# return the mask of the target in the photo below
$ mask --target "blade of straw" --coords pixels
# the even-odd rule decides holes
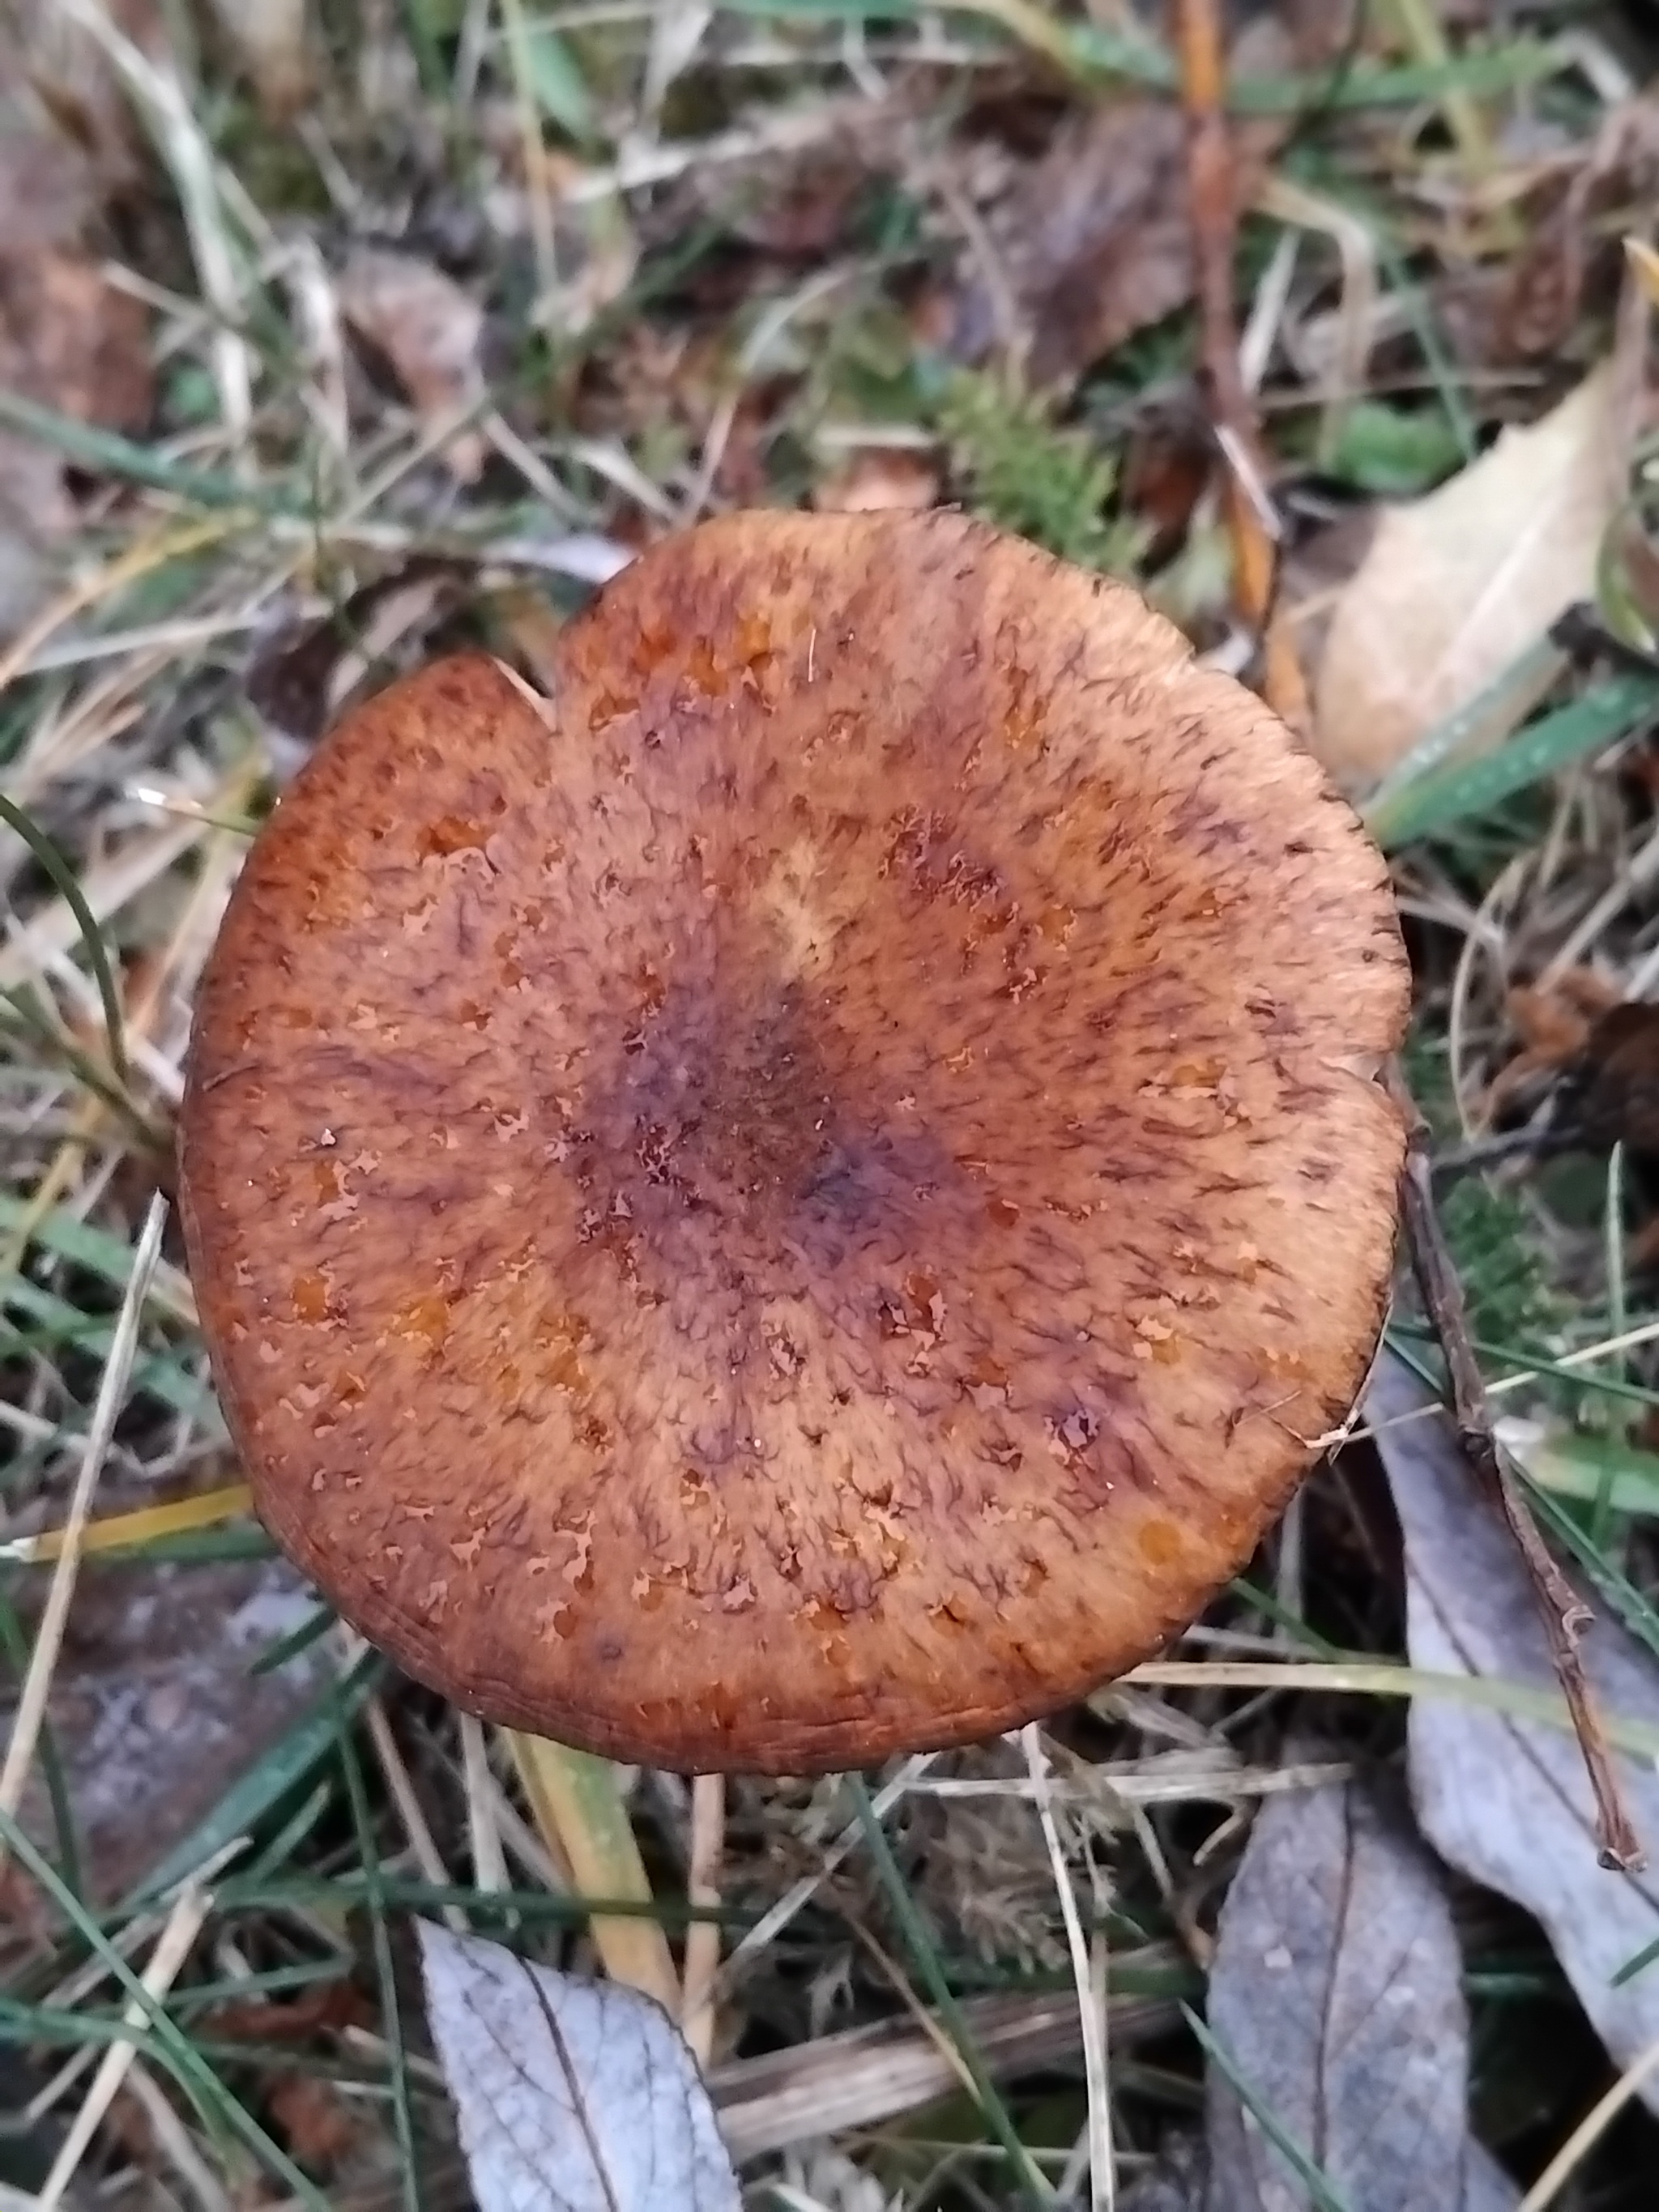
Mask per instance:
[[[651,1887],[611,1762],[526,1733],[508,1730],[508,1739],[532,1812],[545,1836],[567,1858],[580,1895],[651,1902]],[[678,1979],[661,1925],[647,1917],[618,1918],[596,1915],[592,1923],[593,1939],[611,1977],[653,1996],[672,2017],[681,2009]]]
[[[124,2039],[109,2045],[38,2197],[38,2212],[55,2212],[73,2179],[99,2126],[121,2086],[137,2051],[136,2042]],[[144,1991],[155,2001],[166,1996],[195,1945],[211,1905],[210,1894],[194,1881],[180,1892],[141,1978]],[[130,2001],[123,2015],[123,2026],[137,2028],[146,2025],[147,2014],[139,2001]]]

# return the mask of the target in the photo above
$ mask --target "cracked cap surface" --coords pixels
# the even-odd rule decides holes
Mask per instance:
[[[253,846],[202,988],[181,1139],[185,1229],[216,1380],[266,1523],[344,1615],[417,1677],[495,1720],[669,1768],[811,1771],[983,1735],[1053,1710],[1155,1650],[1236,1571],[1362,1383],[1387,1296],[1403,1132],[1372,1074],[1402,1034],[1408,982],[1382,862],[1316,767],[1255,696],[1212,672],[1133,593],[951,514],[723,518],[647,553],[562,634],[556,699],[541,706],[486,657],[443,659],[380,695],[325,738]]]

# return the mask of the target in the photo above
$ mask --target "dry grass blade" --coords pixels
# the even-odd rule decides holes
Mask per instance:
[[[839,2032],[776,2053],[727,2062],[714,2069],[708,2081],[726,2141],[739,2161],[813,2137],[869,2128],[960,2090],[960,2069],[943,2023],[930,2014],[927,2028],[899,2019]],[[999,1993],[962,2000],[961,2013],[988,2070],[999,2080],[1042,2071],[1078,2051],[1082,2023],[1073,1992],[1054,1994]],[[1172,2000],[1122,1995],[1110,2002],[1111,2034],[1125,2043],[1164,2033],[1179,2015]],[[1176,1961],[1171,1952],[1158,1955],[1171,1968]]]
[[[1540,2212],[1558,2203],[1574,2175],[1579,2172],[1601,2136],[1659,2067],[1659,2039],[1649,2045],[1607,2090],[1527,2192],[1517,2212]]]
[[[799,1879],[732,1948],[720,1978],[721,1987],[731,1990],[741,1969],[756,1964],[781,1932],[813,1897],[823,1883],[858,1846],[864,1834],[863,1820],[856,1818],[848,1823],[824,1850],[818,1870]],[[871,1802],[874,1816],[880,1820],[898,1804],[915,1782],[933,1764],[936,1753],[917,1753],[904,1760],[896,1773],[880,1787]]]
[[[122,2085],[137,2051],[134,2042],[122,2038],[109,2045],[39,2195],[38,2212],[53,2212],[63,2201],[98,2128]],[[194,1880],[179,1892],[141,1978],[143,1990],[153,1999],[164,1998],[192,1951],[213,1904],[210,1892]],[[122,2017],[125,2027],[143,2027],[149,2015],[136,1999],[130,2002]]]
[[[649,1905],[653,1893],[619,1788],[617,1769],[611,1762],[522,1732],[508,1731],[508,1740],[532,1810],[550,1851],[568,1862],[579,1894]],[[643,1915],[624,1918],[595,1916],[592,1936],[610,1976],[654,1998],[672,2018],[680,2013],[680,1986],[662,1928],[654,1919]]]
[[[81,1556],[137,1548],[159,1539],[215,1526],[252,1511],[252,1495],[248,1485],[238,1483],[160,1506],[143,1508],[86,1522],[77,1540]],[[68,1524],[0,1545],[0,1559],[40,1565],[61,1558],[71,1538]],[[89,1438],[82,1451],[83,1462],[91,1444]]]
[[[1112,2142],[1110,2097],[1105,2010],[1096,2000],[1089,1947],[1081,1923],[1054,1814],[1048,1758],[1038,1724],[1031,1723],[1021,1732],[1021,1740],[1060,1903],[1076,1988],[1085,2059],[1088,2108],[1091,2204],[1099,2212],[1111,2212],[1116,2202],[1115,2166]]]
[[[717,1920],[691,1921],[686,1933],[683,1972],[682,2028],[699,2063],[706,2068],[711,2057],[715,2024],[714,1989],[719,1970],[721,1929]],[[726,1802],[725,1778],[718,1773],[695,1777],[692,1787],[691,1845],[687,1879],[687,1903],[701,1908],[718,1907]]]
[[[467,1803],[467,1824],[476,1885],[481,1893],[488,1893],[507,1888],[508,1882],[505,1856],[493,1806],[494,1787],[489,1764],[488,1748],[483,1724],[471,1714],[459,1716],[464,1781]]]
[[[155,129],[176,182],[204,295],[216,319],[213,354],[225,424],[234,450],[239,453],[252,424],[254,356],[240,332],[244,307],[212,153],[179,77],[172,70],[158,66],[91,0],[59,0],[64,12],[100,47]]]

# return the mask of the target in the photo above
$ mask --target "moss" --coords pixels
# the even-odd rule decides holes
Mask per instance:
[[[1121,574],[1132,562],[1139,534],[1133,526],[1107,512],[1116,484],[1116,462],[1100,450],[1086,430],[1059,425],[1048,401],[1009,392],[991,375],[963,372],[950,380],[938,409],[937,425],[950,447],[954,471],[972,510],[1001,528],[1016,532],[1064,559],[1090,568]]]

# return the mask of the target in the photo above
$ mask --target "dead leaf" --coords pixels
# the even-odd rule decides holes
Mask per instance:
[[[1490,1128],[1510,1100],[1528,1089],[1540,1076],[1553,1074],[1577,1060],[1585,1050],[1595,1019],[1620,1001],[1617,988],[1589,968],[1575,965],[1547,983],[1513,986],[1505,994],[1505,1011],[1521,1041],[1521,1049],[1497,1072],[1480,1103],[1478,1124]]]
[[[154,386],[148,351],[149,316],[140,302],[112,289],[100,266],[83,252],[49,249],[31,254],[0,257],[0,356],[4,362],[8,386],[83,421],[118,428],[140,428],[149,414]]]
[[[660,2006],[633,1990],[534,1966],[504,1948],[419,1921],[429,2027],[459,2117],[461,2139],[479,2212],[739,2212],[739,2189],[707,2093],[688,2047]]]
[[[1167,101],[1127,100],[1101,105],[1073,119],[1010,195],[991,231],[1015,307],[1029,336],[1028,372],[1038,388],[1079,374],[1139,329],[1171,313],[1191,296],[1194,278],[1184,184],[1185,127],[1179,110]],[[992,349],[1000,323],[991,280],[980,271],[963,290],[951,350],[963,362],[981,361]]]
[[[337,289],[342,313],[356,331],[383,356],[429,431],[453,418],[484,395],[479,352],[483,327],[483,309],[460,286],[429,263],[406,254],[367,246],[354,250],[339,275]],[[487,446],[481,432],[471,427],[452,434],[443,447],[444,461],[459,483],[475,483],[483,468]]]
[[[244,690],[276,742],[278,770],[291,774],[342,708],[344,702],[381,655],[392,650],[411,629],[418,630],[435,619],[453,574],[443,562],[418,555],[364,584],[325,617],[286,622],[260,639],[244,675]]]
[[[349,1981],[331,1982],[293,1999],[254,1998],[215,2007],[201,2017],[200,2033],[208,2039],[234,2039],[270,2043],[302,2043],[324,2032],[351,2027],[372,2028],[374,2015],[364,1996]]]
[[[1413,1700],[1409,1736],[1410,1772],[1418,1819],[1426,1838],[1449,1864],[1522,1906],[1540,1922],[1589,2021],[1621,2069],[1659,2036],[1659,1972],[1650,1971],[1615,1987],[1618,1968],[1659,1936],[1659,1875],[1608,1871],[1598,1865],[1595,1808],[1579,1749],[1568,1731],[1437,1696]],[[1504,1680],[1559,1694],[1534,1597],[1505,1528],[1475,1484],[1443,1413],[1413,1419],[1429,1400],[1410,1370],[1389,1355],[1378,1364],[1365,1400],[1405,1538],[1409,1658],[1421,1669]],[[1659,1663],[1617,1625],[1599,1618],[1584,1635],[1583,1655],[1593,1690],[1604,1711],[1659,1726]],[[1612,1753],[1639,1836],[1650,1849],[1659,1843],[1659,1778],[1650,1764]],[[1659,2083],[1650,2080],[1641,2094],[1659,2112]]]
[[[1345,787],[1367,788],[1398,763],[1437,721],[1474,700],[1542,635],[1570,605],[1595,596],[1599,545],[1622,491],[1626,457],[1623,417],[1613,364],[1604,362],[1540,422],[1505,431],[1494,447],[1426,497],[1385,510],[1367,556],[1336,603],[1316,681],[1315,750]]]
[[[1208,2023],[1237,2069],[1354,2212],[1413,2212],[1430,2203],[1456,2212],[1471,2202],[1468,2176],[1492,2161],[1468,2132],[1468,2026],[1459,1946],[1437,1868],[1402,1820],[1365,1788],[1349,1782],[1269,1799],[1262,1808],[1222,1911],[1208,1990]],[[1312,2198],[1213,2062],[1206,2085],[1212,2178],[1207,2212],[1303,2212]],[[1519,2201],[1512,2186],[1497,2203]]]
[[[313,70],[307,37],[307,0],[214,0],[214,9],[251,79],[263,113],[270,121],[283,122],[298,112],[313,88]]]
[[[1133,98],[1091,104],[1063,124],[1046,154],[1027,168],[986,224],[999,268],[975,267],[960,300],[950,345],[959,360],[982,360],[1000,334],[996,289],[1006,287],[1028,347],[1024,368],[1036,389],[1072,380],[1139,331],[1176,311],[1192,296],[1195,278],[1186,180],[1187,122],[1178,104],[1167,100]],[[1249,206],[1287,131],[1283,118],[1254,118],[1243,123],[1234,134],[1237,204]],[[1236,70],[1267,74],[1289,65],[1293,50],[1282,25],[1262,16],[1241,33],[1232,58]]]
[[[82,1574],[49,1707],[94,1899],[108,1902],[134,1889],[318,1698],[333,1670],[325,1646],[315,1645],[263,1675],[249,1672],[262,1650],[311,1616],[316,1600],[284,1562],[88,1568]],[[23,1823],[38,1838],[50,1839],[53,1824],[43,1787],[36,1780],[24,1802]],[[9,1707],[0,1705],[0,1739],[10,1722]]]
[[[1161,566],[1181,545],[1212,472],[1216,451],[1209,428],[1191,396],[1140,410],[1123,465],[1121,491],[1123,507],[1147,532],[1146,560],[1149,570]]]
[[[137,301],[112,289],[87,244],[99,217],[98,185],[90,159],[49,128],[0,111],[0,386],[89,422],[117,429],[139,429],[149,415],[153,392],[148,313]],[[58,455],[11,433],[0,433],[0,638],[26,622],[50,592],[53,561],[76,520]],[[6,78],[9,54],[0,43],[0,83]]]
[[[1558,1088],[1552,1118],[1565,1140],[1589,1151],[1609,1150],[1619,1141],[1643,1155],[1659,1153],[1659,1006],[1626,1001],[1611,1006],[1595,1019]]]
[[[928,508],[937,501],[941,483],[937,467],[922,453],[903,449],[869,449],[859,453],[818,486],[814,502],[820,510],[850,512]]]
[[[13,122],[40,141],[71,149],[82,162],[88,187],[94,192],[132,183],[141,173],[142,133],[131,100],[103,47],[58,0],[9,0],[0,31],[0,132]],[[176,32],[158,0],[106,0],[102,12],[125,36],[152,59],[167,52],[170,33]],[[54,126],[51,136],[40,131],[43,119]]]
[[[294,2072],[277,2075],[268,2089],[269,2110],[296,2159],[312,2172],[326,2172],[347,2160],[364,2131],[366,2118],[360,2106],[355,2110],[332,2082],[319,2075]]]

